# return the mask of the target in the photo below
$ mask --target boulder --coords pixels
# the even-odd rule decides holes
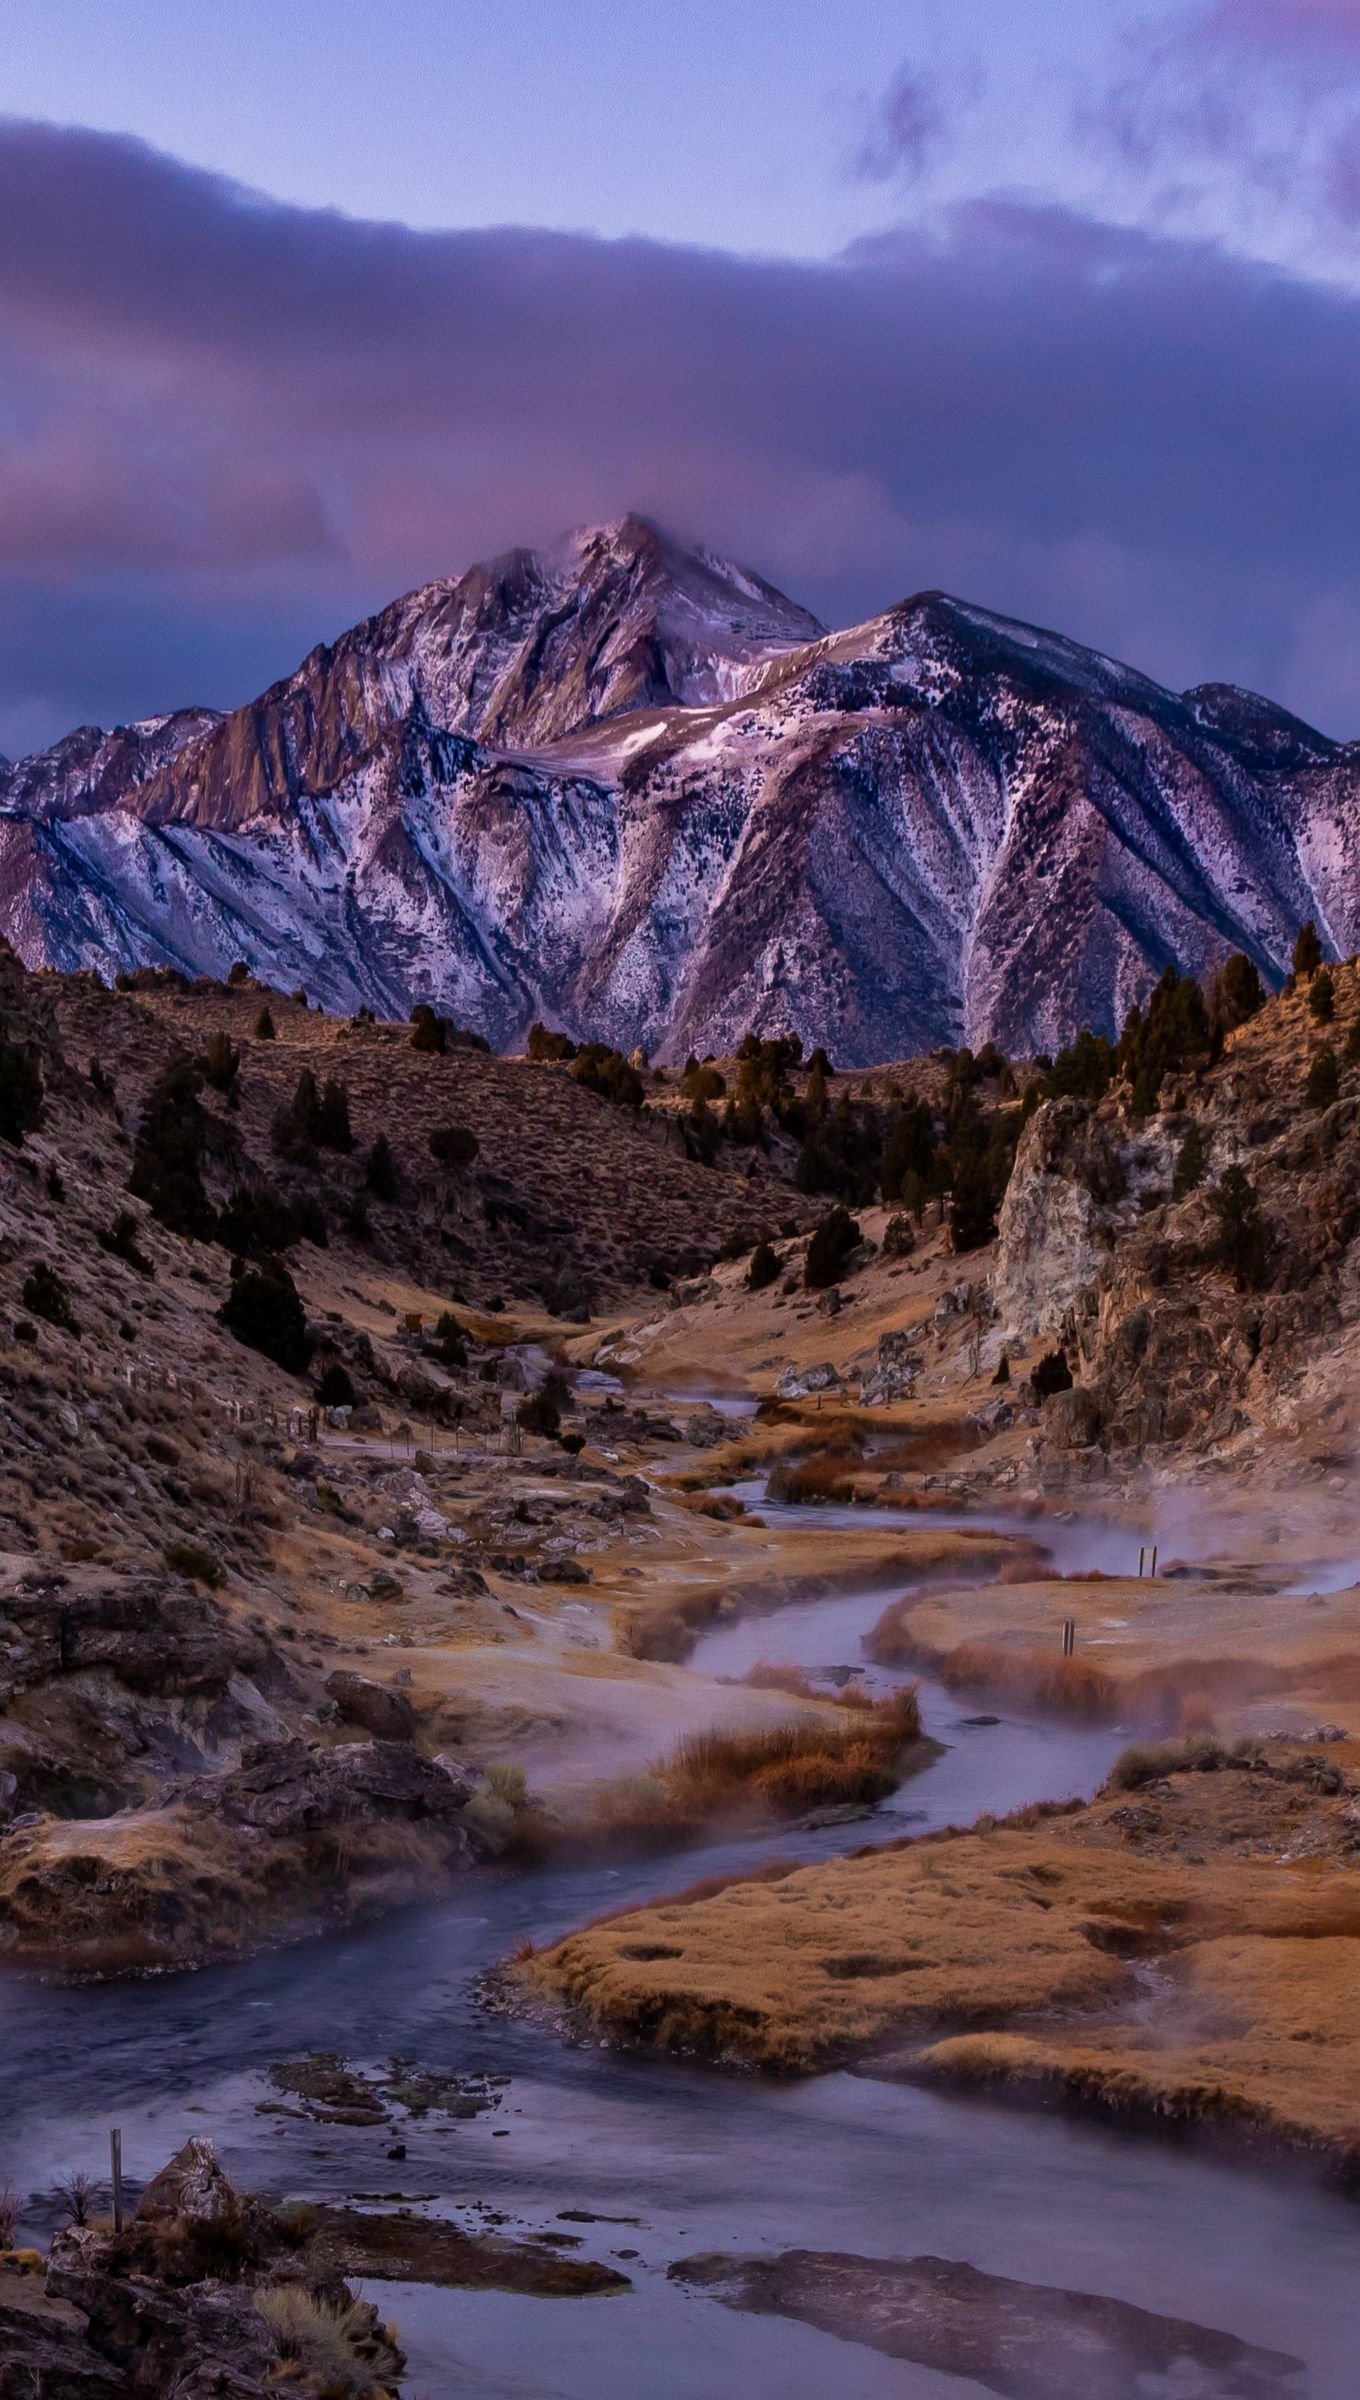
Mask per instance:
[[[780,1377],[775,1387],[777,1398],[795,1399],[838,1387],[842,1381],[839,1370],[829,1362],[823,1362],[804,1369],[787,1368]]]
[[[278,1837],[298,1836],[343,1822],[374,1820],[452,1822],[470,1799],[475,1783],[470,1771],[426,1759],[408,1743],[377,1740],[320,1750],[297,1739],[255,1746],[234,1772],[191,1787],[188,1802],[233,1823]]]
[[[410,1700],[402,1693],[352,1671],[340,1669],[328,1676],[325,1688],[343,1718],[361,1726],[379,1741],[409,1742],[415,1738],[417,1727],[416,1713]]]
[[[917,1336],[914,1330],[896,1329],[879,1337],[873,1365],[861,1380],[861,1401],[867,1405],[887,1404],[910,1396],[923,1365],[922,1355],[916,1345]]]
[[[226,2224],[239,2215],[241,2204],[234,2188],[218,2160],[212,2143],[205,2137],[191,2136],[177,2153],[153,2178],[141,2195],[135,2216],[143,2223],[170,2220],[195,2230]]]

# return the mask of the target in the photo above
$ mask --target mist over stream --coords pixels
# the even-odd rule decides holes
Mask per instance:
[[[102,2172],[109,2125],[121,2125],[129,2173],[148,2176],[190,2132],[209,2133],[240,2182],[277,2193],[422,2197],[475,2228],[481,2203],[507,2213],[506,2231],[563,2231],[559,2211],[589,2210],[599,2222],[570,2222],[589,2256],[624,2257],[632,2292],[568,2301],[390,2285],[368,2287],[402,2330],[412,2400],[821,2400],[834,2390],[865,2400],[967,2400],[981,2384],[898,2362],[782,2318],[739,2315],[664,2278],[670,2260],[702,2250],[834,2249],[905,2258],[928,2252],[1034,2282],[1107,2294],[1301,2356],[1306,2400],[1352,2400],[1360,2332],[1360,2213],[1302,2173],[1220,2160],[1188,2143],[914,2089],[862,2071],[785,2083],[571,2045],[536,2025],[484,2011],[473,1982],[526,1938],[541,1942],[599,1912],[776,1855],[815,1858],[907,1832],[1095,1789],[1124,1737],[1021,1720],[966,1724],[967,1708],[928,1682],[920,1687],[925,1729],[948,1747],[866,1823],[707,1844],[679,1855],[469,1879],[446,1901],[219,1969],[133,1983],[65,1989],[12,1981],[0,1986],[0,2178],[39,2191],[72,2166]],[[403,2125],[404,2160],[391,2160],[392,2130],[328,2125],[258,2111],[267,2066],[318,2049],[512,2078],[500,2110],[464,2122]],[[701,1639],[690,1663],[702,1673],[739,1676],[759,1657],[794,1661],[811,1673],[860,1664],[860,1643],[901,1578],[721,1625]],[[1127,1565],[1131,1536],[1095,1520],[1037,1524],[994,1513],[938,1521],[988,1524],[1044,1539],[1065,1567]],[[1218,2385],[1130,2373],[1129,2400],[1208,2400]],[[864,1524],[874,1511],[812,1511],[818,1524]]]

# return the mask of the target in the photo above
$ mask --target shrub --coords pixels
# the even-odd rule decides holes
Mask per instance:
[[[1314,1020],[1319,1023],[1332,1023],[1335,1015],[1335,989],[1333,977],[1329,969],[1323,967],[1312,977],[1308,993],[1308,1005]]]
[[[141,1274],[152,1277],[155,1271],[153,1263],[141,1249],[138,1239],[138,1220],[130,1210],[120,1210],[110,1225],[97,1234],[99,1246],[109,1254],[119,1257]]]
[[[366,1192],[361,1189],[351,1196],[342,1219],[343,1230],[354,1240],[363,1244],[370,1244],[373,1239],[373,1230],[369,1214]]]
[[[1073,1378],[1064,1352],[1059,1348],[1040,1358],[1031,1372],[1030,1381],[1035,1396],[1041,1400],[1073,1387]]]
[[[489,1762],[484,1773],[484,1785],[497,1798],[513,1809],[521,1809],[527,1804],[528,1792],[526,1772],[522,1766],[508,1761],[498,1760]]]
[[[578,1457],[586,1446],[586,1438],[581,1432],[570,1431],[560,1435],[560,1446],[570,1457]]]
[[[291,1203],[268,1183],[253,1188],[237,1187],[217,1218],[216,1239],[236,1256],[252,1258],[275,1254],[302,1238],[310,1238],[325,1246],[325,1223],[316,1201]]]
[[[447,1048],[447,1026],[428,1003],[418,1003],[411,1011],[410,1021],[411,1027],[410,1046],[415,1051],[430,1054],[444,1054]]]
[[[1313,1057],[1306,1080],[1304,1095],[1305,1105],[1314,1109],[1325,1109],[1333,1106],[1339,1097],[1340,1085],[1338,1064],[1334,1048],[1329,1044],[1323,1044]]]
[[[74,2169],[53,2184],[53,2196],[65,2210],[69,2221],[76,2226],[88,2225],[92,2208],[99,2195],[99,2187],[93,2178],[81,2171]]]
[[[909,1214],[903,1212],[890,1217],[884,1231],[882,1242],[882,1255],[886,1258],[898,1258],[910,1255],[915,1247],[915,1234]]]
[[[1201,1184],[1207,1165],[1207,1151],[1202,1132],[1197,1123],[1192,1122],[1180,1146],[1173,1175],[1172,1198],[1178,1201]]]
[[[432,1156],[438,1164],[452,1171],[469,1167],[479,1154],[480,1144],[475,1134],[466,1127],[451,1124],[435,1128],[428,1137],[428,1146]]]
[[[223,1094],[233,1094],[241,1063],[240,1053],[224,1030],[213,1035],[205,1051],[195,1062],[204,1081]]]
[[[188,1540],[177,1540],[165,1545],[162,1554],[165,1564],[171,1571],[212,1588],[217,1588],[224,1580],[224,1570],[218,1557],[204,1545]]]
[[[752,1251],[745,1281],[749,1289],[754,1292],[762,1290],[775,1281],[782,1270],[782,1262],[768,1240],[761,1240]]]
[[[290,1106],[277,1112],[271,1132],[275,1148],[289,1163],[314,1168],[320,1148],[346,1152],[354,1148],[346,1086],[331,1078],[320,1089],[310,1068],[303,1068]]]
[[[537,1063],[570,1062],[577,1054],[577,1045],[565,1034],[551,1029],[536,1021],[531,1027],[527,1040],[526,1053],[528,1059]]]
[[[464,1370],[468,1364],[468,1354],[462,1329],[453,1313],[444,1311],[436,1324],[434,1346],[436,1358],[449,1370]]]
[[[1322,964],[1323,957],[1321,943],[1314,922],[1310,919],[1301,928],[1295,943],[1292,959],[1292,976],[1298,980],[1313,977]]]
[[[526,1395],[519,1405],[517,1412],[517,1421],[521,1428],[530,1433],[548,1439],[555,1439],[560,1431],[561,1415],[558,1405],[545,1390]]]
[[[686,1069],[681,1082],[681,1089],[691,1101],[703,1100],[710,1101],[724,1096],[727,1090],[726,1079],[712,1062],[692,1062]]]
[[[935,1161],[935,1116],[926,1099],[916,1099],[914,1092],[907,1092],[907,1097],[891,1119],[883,1151],[883,1175],[879,1179],[886,1205],[892,1205],[892,1200],[902,1200],[907,1176],[928,1176]]]
[[[328,1079],[321,1088],[313,1130],[313,1138],[319,1146],[347,1154],[354,1149],[354,1138],[351,1130],[348,1093],[345,1085],[337,1079]]]
[[[43,1079],[37,1059],[30,1051],[0,1033],[0,1139],[17,1148],[22,1146],[26,1134],[37,1129],[43,1115]]]
[[[238,960],[231,966],[226,979],[230,988],[237,988],[245,984],[250,979],[250,970],[247,963],[242,960]]]
[[[267,1258],[254,1267],[242,1267],[235,1270],[229,1292],[218,1313],[220,1322],[245,1346],[254,1349],[291,1374],[304,1375],[313,1349],[300,1296],[289,1270],[276,1258]]]
[[[45,1261],[38,1261],[26,1277],[20,1293],[23,1305],[32,1315],[73,1334],[79,1334],[81,1328],[72,1311],[66,1285],[60,1274]]]
[[[804,1268],[804,1284],[811,1289],[825,1289],[837,1282],[848,1258],[858,1246],[861,1236],[860,1225],[844,1206],[837,1205],[816,1227],[809,1243]]]
[[[397,2355],[385,2341],[374,2340],[370,2310],[355,2300],[332,2301],[313,2294],[300,2284],[284,2283],[257,2290],[255,2306],[272,2333],[282,2358],[296,2363],[307,2390],[325,2395],[325,2400],[370,2400],[394,2386],[400,2369]]]
[[[1266,1235],[1260,1217],[1256,1192],[1241,1165],[1230,1166],[1210,1195],[1217,1222],[1216,1256],[1232,1272],[1240,1290],[1258,1289],[1264,1278],[1266,1258]]]
[[[57,1162],[54,1160],[49,1163],[45,1178],[45,1189],[47,1197],[56,1204],[62,1204],[66,1198],[65,1184]]]
[[[965,1253],[985,1245],[996,1233],[994,1186],[985,1155],[966,1154],[955,1167],[949,1211],[950,1244],[955,1253]]]
[[[201,1163],[207,1132],[207,1118],[201,1102],[202,1074],[192,1059],[181,1050],[170,1058],[148,1092],[137,1133],[128,1190],[146,1203],[155,1217],[170,1230],[190,1240],[210,1240],[215,1228],[215,1213],[202,1183]]]
[[[618,1105],[636,1109],[641,1107],[644,1097],[644,1088],[641,1078],[619,1051],[603,1043],[596,1042],[583,1045],[570,1067],[571,1077],[585,1088]]]
[[[679,1117],[677,1121],[688,1156],[697,1163],[710,1167],[714,1164],[721,1141],[721,1125],[706,1102],[699,1099],[690,1112]]]
[[[350,1407],[356,1404],[357,1394],[350,1374],[342,1363],[332,1362],[325,1369],[318,1383],[317,1392],[318,1404],[324,1407]]]
[[[275,1040],[276,1030],[272,1014],[267,1006],[262,1006],[255,1021],[254,1030],[255,1038],[262,1040]]]
[[[381,1202],[390,1203],[396,1200],[398,1193],[398,1178],[395,1158],[387,1135],[381,1131],[375,1139],[366,1161],[364,1179],[366,1189]]]

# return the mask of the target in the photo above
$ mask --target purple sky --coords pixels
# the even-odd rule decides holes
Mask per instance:
[[[580,521],[638,508],[751,562],[829,619],[848,620],[930,584],[1063,628],[1178,684],[1213,677],[1253,682],[1336,733],[1360,733],[1360,277],[1360,0],[1200,0],[1134,17],[1114,0],[963,0],[958,10],[847,0],[843,10],[751,0],[657,0],[646,10],[508,0],[494,13],[453,0],[243,0],[208,19],[163,0],[0,0],[8,123],[0,122],[0,749],[15,755],[82,721],[246,696],[352,618],[415,582]]]

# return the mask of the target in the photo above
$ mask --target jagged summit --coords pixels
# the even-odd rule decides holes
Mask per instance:
[[[631,514],[423,585],[310,654],[295,672],[229,716],[192,710],[104,733],[92,727],[0,774],[0,928],[28,962],[110,970],[149,962],[220,974],[239,957],[265,979],[345,1010],[361,1002],[395,1014],[426,998],[506,1046],[537,1016],[665,1056],[734,1044],[746,1030],[791,1031],[853,1062],[963,1039],[1048,1050],[1085,1019],[1110,1030],[1170,960],[1197,972],[1239,947],[1277,978],[1307,916],[1336,951],[1360,941],[1360,751],[1331,743],[1259,696],[1212,684],[1181,695],[1067,638],[927,589],[856,626],[832,632],[754,573]]]

